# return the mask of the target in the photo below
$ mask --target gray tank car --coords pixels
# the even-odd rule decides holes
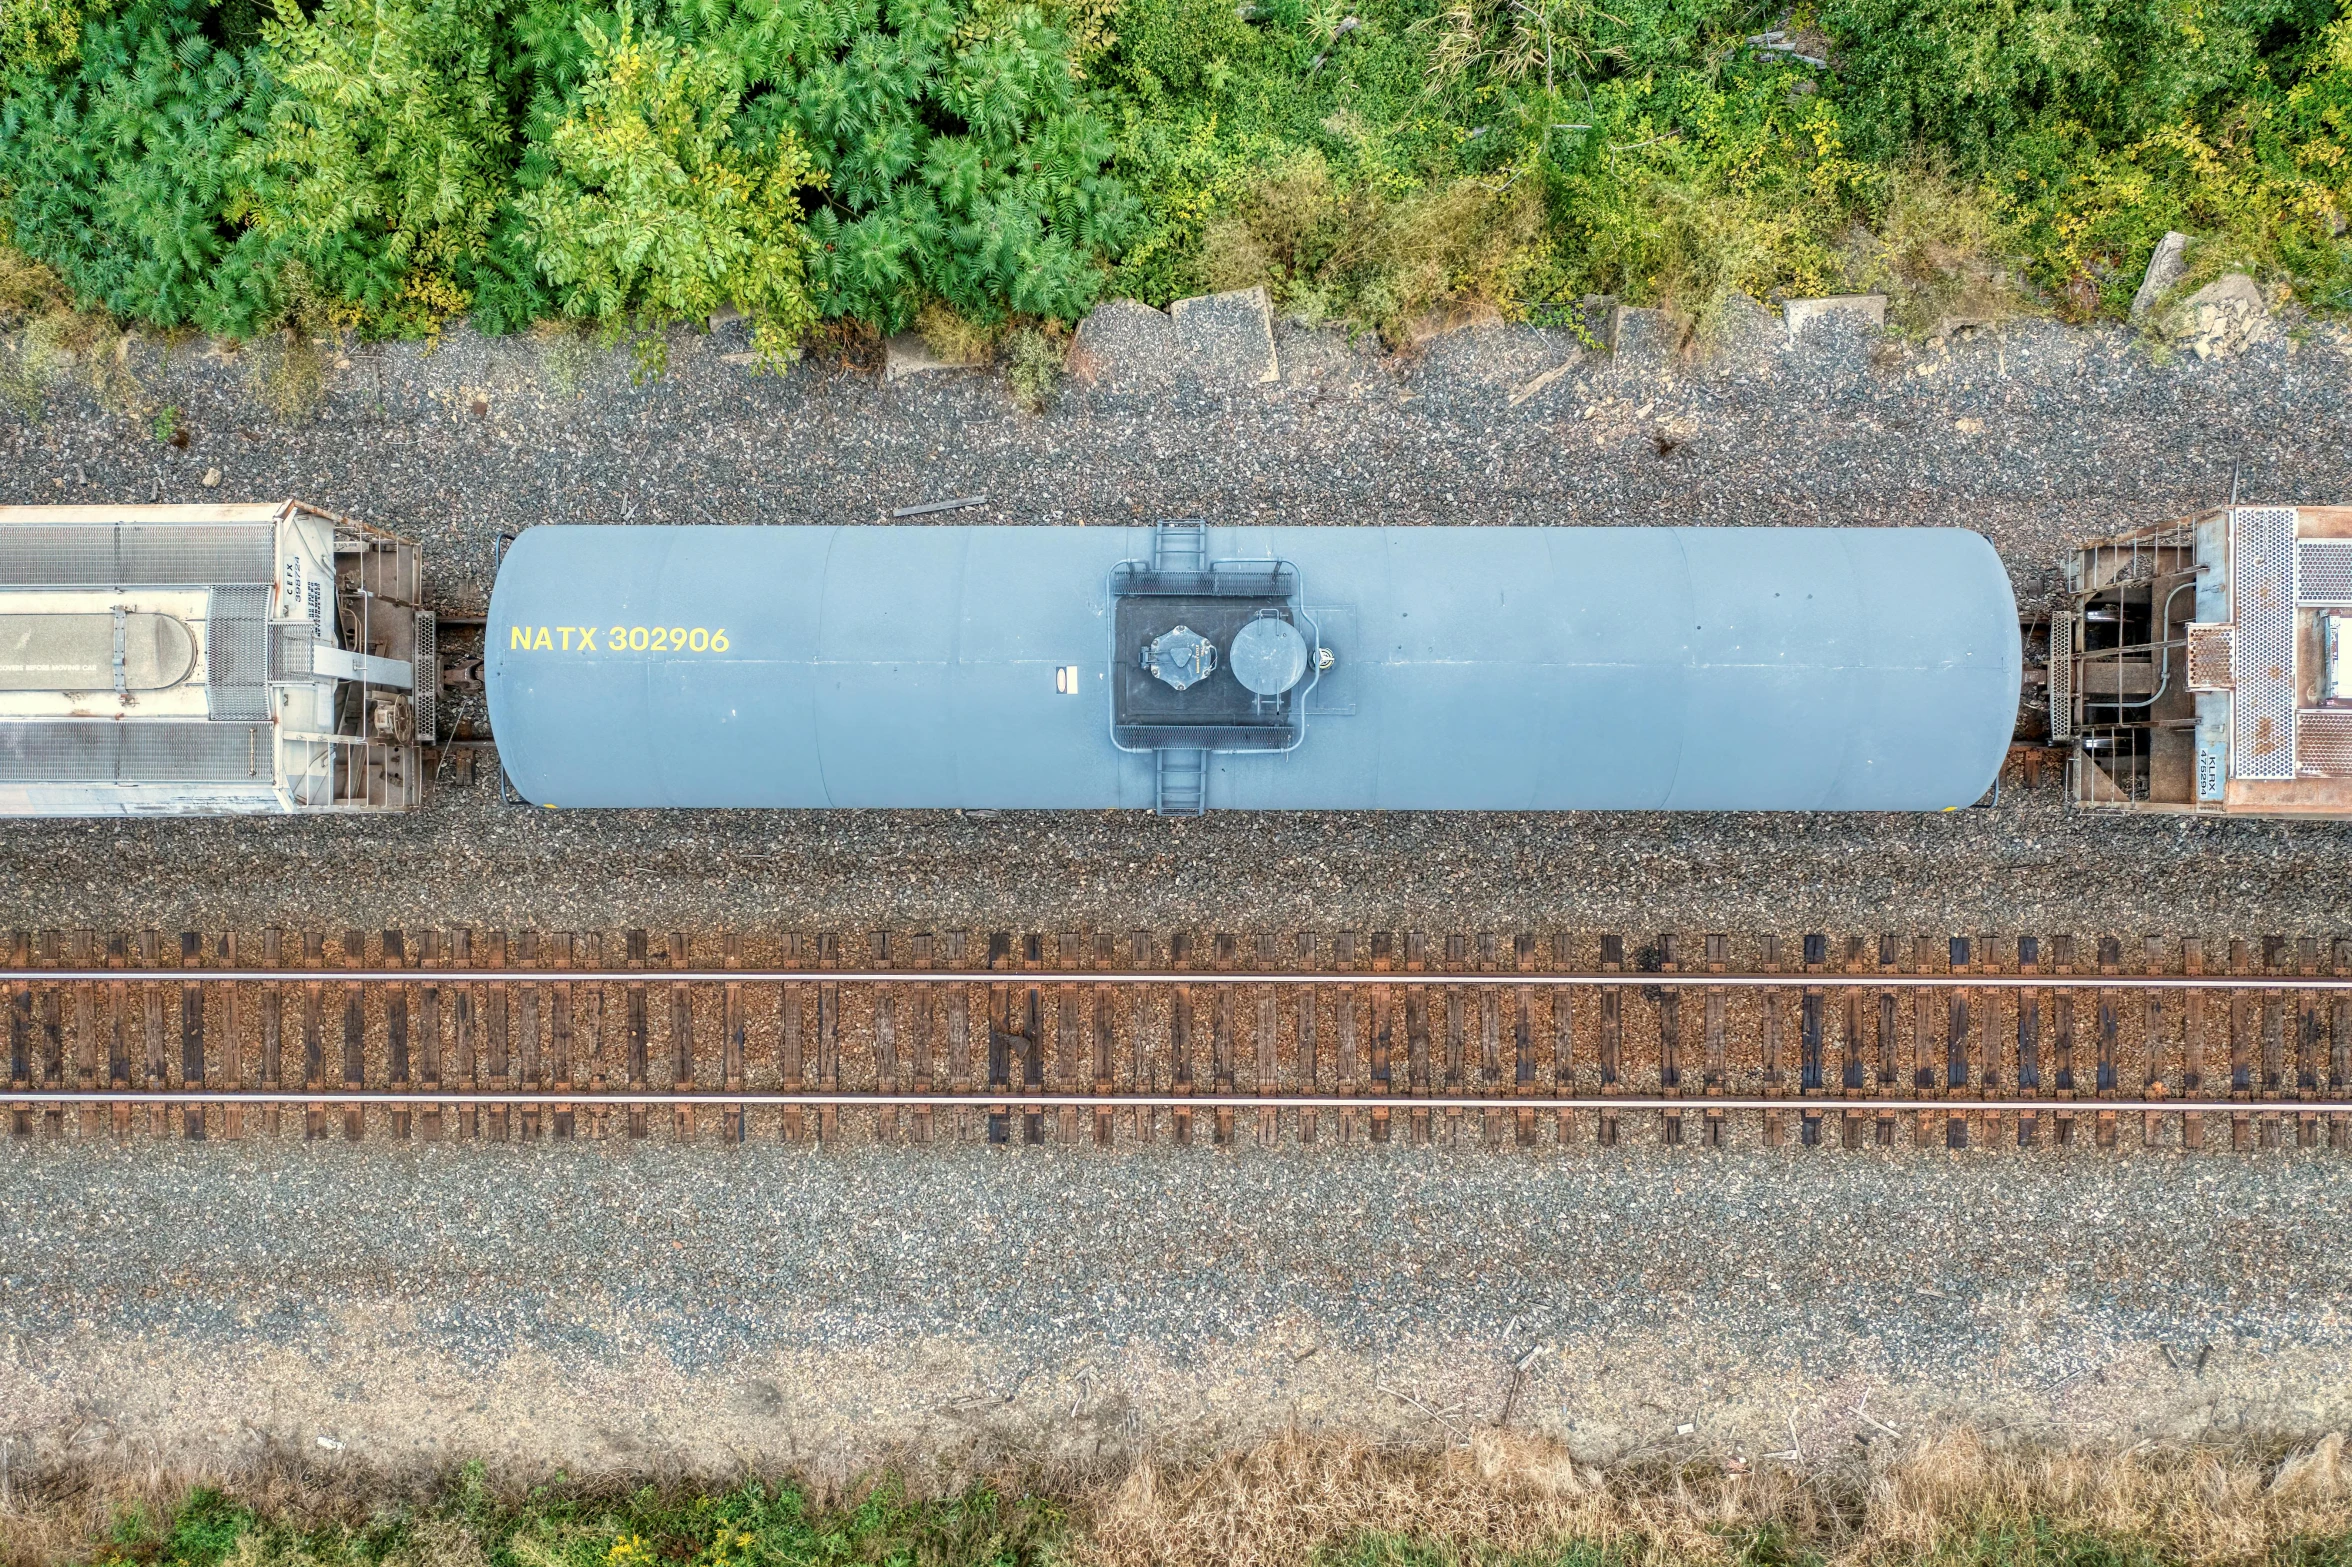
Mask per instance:
[[[1939,810],[1970,804],[1995,783],[2018,715],[2022,653],[2016,606],[2003,564],[1979,535],[1952,529],[1788,529],[1207,527],[1185,523],[1133,529],[980,526],[532,527],[502,562],[488,618],[484,669],[492,726],[507,775],[528,800],[553,807],[668,807],[1253,810]]]

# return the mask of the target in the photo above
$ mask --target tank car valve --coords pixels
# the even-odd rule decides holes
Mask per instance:
[[[1199,632],[1181,624],[1155,638],[1142,649],[1142,667],[1173,689],[1183,691],[1212,674],[1218,666],[1217,647]]]

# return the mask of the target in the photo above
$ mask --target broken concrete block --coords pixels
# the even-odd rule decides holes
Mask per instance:
[[[1494,307],[1481,301],[1441,303],[1407,323],[1406,335],[1412,346],[1419,347],[1439,338],[1474,328],[1500,324],[1503,318]]]
[[[1077,326],[1069,362],[1069,375],[1090,385],[1164,377],[1172,368],[1175,345],[1174,325],[1167,314],[1133,299],[1113,299],[1098,304]]]
[[[2275,329],[2261,288],[2244,273],[2230,273],[2202,287],[2166,315],[2166,335],[2193,351],[2201,359],[2226,357],[2267,339]]]
[[[1179,300],[1170,306],[1168,315],[1176,330],[1177,345],[1194,371],[1207,380],[1271,384],[1281,379],[1273,338],[1270,299],[1263,284],[1251,288]]]
[[[919,333],[909,331],[893,335],[885,341],[884,379],[887,384],[912,376],[932,372],[973,368],[966,365],[943,359],[936,355]]]
[[[2141,322],[2166,292],[2177,284],[2185,272],[2185,253],[2186,235],[2178,231],[2168,231],[2154,249],[2129,311],[2130,320]]]
[[[1845,320],[1874,329],[1883,328],[1885,323],[1886,299],[1882,294],[1832,296],[1785,301],[1783,308],[1790,342],[1800,341],[1807,330],[1819,322],[1834,319]]]

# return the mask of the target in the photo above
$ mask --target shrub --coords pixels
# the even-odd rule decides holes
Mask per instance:
[[[1103,283],[1095,258],[1116,251],[1132,226],[1133,203],[1121,182],[1104,172],[1114,150],[1107,125],[1078,93],[1069,38],[1029,7],[1007,10],[959,47],[949,40],[954,14],[936,0],[894,0],[888,29],[862,29],[832,59],[819,61],[768,100],[799,129],[830,178],[829,197],[811,218],[818,296],[827,315],[860,317],[887,331],[900,330],[934,296],[971,321],[990,324],[1014,315],[1074,320],[1093,304]]]
[[[637,33],[626,6],[610,32],[584,17],[578,24],[593,59],[574,108],[553,130],[546,147],[553,174],[517,202],[538,267],[552,284],[562,313],[630,329],[656,364],[659,333],[670,324],[704,319],[724,303],[750,314],[762,353],[780,355],[815,319],[806,284],[798,189],[816,179],[794,135],[780,130],[759,154],[746,154],[731,138],[738,99],[717,56],[660,32]]]
[[[1066,367],[1066,348],[1059,335],[1051,330],[1031,327],[1015,331],[1010,337],[1006,362],[1007,383],[1017,403],[1030,414],[1042,414],[1051,403]]]
[[[429,332],[469,303],[468,279],[487,254],[492,225],[507,187],[508,106],[495,76],[496,12],[488,0],[327,0],[307,17],[293,0],[276,0],[276,18],[264,26],[268,68],[281,85],[264,132],[243,154],[250,185],[230,211],[299,256],[325,290],[362,307],[368,326],[397,336]]]
[[[203,34],[203,0],[137,0],[119,14],[89,20],[72,71],[23,79],[0,107],[0,191],[7,195],[6,217],[19,249],[56,270],[83,305],[164,327],[193,323],[228,336],[247,336],[268,320],[277,261],[265,238],[241,230],[227,215],[237,196],[239,153],[261,127],[273,88],[264,72]]]
[[[971,366],[985,363],[993,350],[997,334],[994,329],[969,321],[941,303],[934,301],[923,308],[916,318],[915,328],[931,352],[944,363]]]
[[[73,62],[77,56],[82,25],[81,8],[71,0],[10,0],[0,7],[0,88],[8,85],[10,79],[50,72]]]
[[[1541,197],[1532,184],[1497,188],[1502,183],[1463,178],[1394,199],[1370,183],[1341,187],[1320,155],[1309,153],[1240,198],[1230,215],[1211,221],[1204,236],[1204,269],[1210,286],[1230,289],[1264,281],[1280,308],[1310,323],[1336,319],[1365,322],[1396,341],[1409,319],[1445,299],[1509,300],[1522,264],[1542,225]]]
[[[2030,307],[2016,236],[2003,221],[1993,194],[1977,183],[1960,181],[1930,166],[1909,164],[1888,173],[1875,226],[1854,225],[1846,235],[1844,289],[1857,292],[1883,292],[1889,297],[1889,320],[1901,330],[1926,335],[1949,321],[1980,325],[1996,322]]]
[[[1960,0],[1832,0],[1821,12],[1822,25],[1838,44],[1841,87],[1856,145],[1873,158],[1893,158],[1922,145],[1941,149],[1964,174],[1996,171],[2015,139],[2064,123],[2098,145],[2117,148],[2226,107],[2265,77],[2279,53],[2324,28],[2334,11],[2330,0]]]

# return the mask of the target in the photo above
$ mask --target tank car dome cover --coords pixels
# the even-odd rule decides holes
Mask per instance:
[[[1284,559],[1298,567],[1313,640],[1338,658],[1308,695],[1306,739],[1290,754],[1212,754],[1207,799],[1217,809],[1536,809],[1931,810],[1971,804],[1998,776],[2017,712],[2022,651],[2010,582],[1994,550],[1975,533],[1952,529],[1212,528],[1210,559]],[[527,529],[505,555],[491,604],[486,680],[501,763],[527,799],[555,806],[1152,808],[1155,758],[1110,743],[1107,676],[1112,658],[1110,568],[1151,553],[1150,529],[994,527],[546,527]]]

